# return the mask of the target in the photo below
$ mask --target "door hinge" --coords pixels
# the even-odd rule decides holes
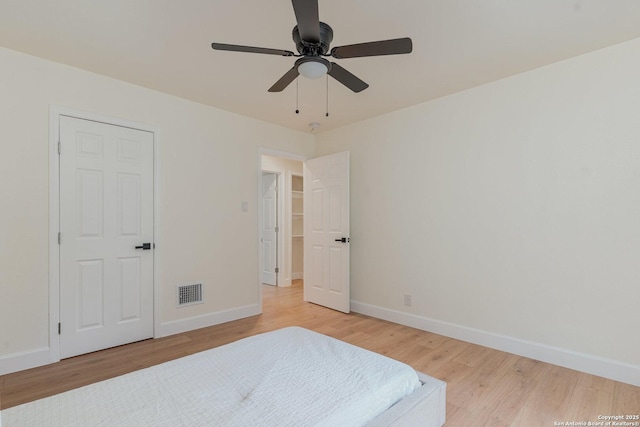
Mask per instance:
[[[277,266],[275,269],[275,273],[279,273],[279,269]]]
[[[59,321],[58,326],[58,334],[61,335],[61,324]]]
[[[58,245],[62,244],[61,243],[61,232],[58,232],[57,241],[58,239]]]
[[[62,142],[58,141],[58,146],[57,148],[59,156],[61,153],[61,143]]]
[[[275,230],[276,233],[279,232],[279,227],[277,226],[276,225]]]

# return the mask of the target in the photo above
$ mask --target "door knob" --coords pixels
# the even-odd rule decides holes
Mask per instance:
[[[151,243],[144,243],[140,246],[135,246],[135,249],[150,250],[151,248]]]
[[[350,241],[350,238],[349,238],[341,237],[343,238],[335,239],[336,242],[339,242],[346,243]]]

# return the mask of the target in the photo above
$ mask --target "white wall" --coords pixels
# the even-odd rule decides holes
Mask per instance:
[[[314,151],[314,140],[310,135],[286,129],[87,72],[0,48],[0,196],[0,372],[7,359],[47,348],[49,337],[48,267],[49,109],[51,104],[146,124],[158,128],[160,136],[161,176],[162,265],[160,271],[161,311],[162,333],[170,333],[198,323],[180,322],[198,316],[206,322],[216,319],[215,315],[248,306],[259,311],[257,211],[258,158],[259,146],[310,156]],[[206,303],[179,309],[175,307],[175,284],[204,282]],[[241,213],[241,201],[249,201],[249,212]]]
[[[640,384],[640,344],[637,331],[640,318],[640,70],[640,40],[636,40],[316,136],[318,156],[348,149],[351,153],[351,281],[354,306],[362,311],[477,337],[483,342],[500,341],[553,353],[593,364],[610,361],[622,368],[620,377],[635,371],[636,378],[618,378]],[[403,294],[413,295],[413,306],[403,306]]]

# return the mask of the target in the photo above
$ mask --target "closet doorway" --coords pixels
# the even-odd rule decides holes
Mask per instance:
[[[303,161],[293,156],[260,153],[260,160],[260,219],[260,283],[279,287],[302,286],[304,260],[303,251],[304,242],[303,181]]]

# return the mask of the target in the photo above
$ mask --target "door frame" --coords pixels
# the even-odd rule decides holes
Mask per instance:
[[[159,337],[160,329],[160,309],[161,296],[159,285],[161,283],[160,272],[162,246],[161,242],[160,199],[160,132],[158,128],[146,124],[99,114],[81,111],[57,105],[49,105],[49,112],[49,281],[49,362],[54,363],[60,361],[60,347],[58,329],[60,318],[60,248],[58,242],[58,236],[60,220],[60,176],[58,153],[58,145],[61,116],[66,116],[149,132],[153,134],[153,174],[154,196],[153,211],[154,223],[153,228],[155,248],[153,252],[153,338]]]
[[[260,239],[261,235],[262,205],[262,156],[265,155],[304,162],[307,160],[307,156],[295,153],[272,149],[259,146],[257,156],[257,185],[256,206],[258,207],[257,218],[257,245],[258,259],[257,282],[259,301],[259,306],[262,307],[263,301],[262,281],[261,274],[263,266],[261,254],[261,248]],[[281,265],[283,258],[283,249],[284,251],[283,239],[285,234],[282,230],[282,222],[285,215],[279,215],[279,225],[281,231],[278,235],[278,255]],[[283,192],[286,187],[283,182],[285,174],[279,172],[279,191]],[[284,201],[284,196],[280,193],[278,203],[279,213],[283,214],[281,205]],[[278,171],[265,170],[263,171],[277,173]]]

